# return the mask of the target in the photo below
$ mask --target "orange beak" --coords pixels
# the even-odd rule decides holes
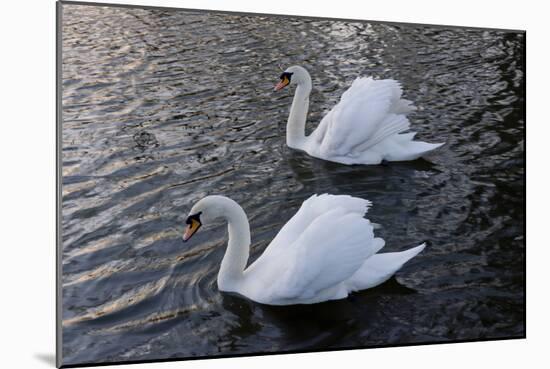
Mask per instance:
[[[188,225],[187,226],[183,236],[183,241],[185,242],[189,240],[197,231],[200,227],[201,223],[195,219],[192,219]]]
[[[282,80],[277,83],[274,89],[276,91],[278,91],[287,86],[290,82],[288,79],[289,78],[284,77]]]

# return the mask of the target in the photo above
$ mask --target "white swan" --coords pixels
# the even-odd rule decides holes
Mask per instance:
[[[291,66],[281,74],[279,83],[274,87],[277,91],[288,85],[297,85],[287,124],[287,145],[294,149],[302,150],[315,157],[344,164],[379,164],[382,160],[391,161],[399,161],[414,160],[444,144],[442,143],[432,144],[413,140],[415,132],[401,133],[409,129],[410,123],[406,114],[416,109],[410,101],[401,99],[402,90],[400,84],[393,79],[377,80],[370,78],[357,78],[342,96],[340,101],[330,110],[310,136],[305,136],[305,127],[312,84],[310,75],[302,66]]]
[[[424,249],[424,244],[402,252],[376,254],[385,244],[383,239],[374,237],[372,224],[363,217],[371,203],[367,200],[344,195],[313,195],[303,203],[298,212],[286,223],[260,257],[246,269],[249,256],[250,238],[249,224],[245,212],[235,201],[223,196],[207,196],[196,203],[190,211],[183,240],[188,241],[203,223],[221,217],[227,221],[229,242],[217,278],[218,287],[220,291],[234,292],[260,303],[274,305],[309,304],[344,298],[351,292],[373,287],[386,281],[405,263]]]

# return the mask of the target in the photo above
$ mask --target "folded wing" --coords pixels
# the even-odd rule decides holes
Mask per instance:
[[[376,253],[383,245],[383,241],[374,238],[372,224],[358,212],[351,212],[341,207],[329,211],[315,218],[308,226],[285,251],[285,257],[270,260],[271,263],[283,262],[284,265],[272,266],[280,271],[277,278],[272,281],[270,294],[273,298],[281,300],[294,300],[307,299],[316,296],[319,292],[336,285],[351,277],[369,257]]]
[[[311,135],[320,146],[320,154],[325,157],[348,156],[364,151],[391,136],[409,129],[410,123],[405,115],[414,109],[410,101],[401,99],[402,91],[400,84],[394,80],[376,80],[370,78],[357,78],[346,92],[342,96],[340,101],[322,120],[318,128]]]
[[[295,215],[284,225],[264,252],[264,256],[277,249],[283,249],[291,246],[311,224],[314,220],[328,212],[337,208],[341,208],[348,213],[353,213],[358,214],[362,217],[366,213],[371,205],[371,201],[346,195],[314,194],[303,203]]]

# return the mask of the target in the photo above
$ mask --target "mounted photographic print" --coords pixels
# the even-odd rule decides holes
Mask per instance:
[[[521,31],[119,5],[63,1],[58,3],[58,310],[58,367],[320,351],[517,338],[525,338],[525,32]]]

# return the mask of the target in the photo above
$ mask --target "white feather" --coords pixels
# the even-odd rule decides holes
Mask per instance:
[[[413,136],[401,134],[411,127],[406,114],[416,110],[411,101],[402,99],[402,89],[399,82],[391,79],[377,80],[370,77],[361,77],[356,79],[348,90],[344,92],[340,100],[326,115],[311,135],[306,137],[304,130],[309,101],[308,97],[311,90],[311,79],[305,68],[294,66],[286,70],[292,73],[298,86],[287,125],[287,142],[291,147],[303,150],[312,156],[331,161],[347,164],[378,164],[383,160],[393,161],[414,160],[444,144],[431,144],[413,140]]]
[[[222,291],[236,292],[260,303],[275,305],[308,304],[344,298],[351,292],[372,287],[387,280],[407,261],[423,249],[424,245],[399,253],[376,254],[385,244],[383,239],[375,237],[372,223],[363,217],[371,203],[367,200],[344,195],[324,195],[312,196],[304,202],[299,210],[283,227],[261,256],[245,270],[250,239],[247,220],[243,210],[235,202],[221,196],[210,196],[202,200],[193,207],[192,214],[203,213],[204,217],[212,218],[218,215],[228,220],[230,241],[218,277],[218,286]]]

